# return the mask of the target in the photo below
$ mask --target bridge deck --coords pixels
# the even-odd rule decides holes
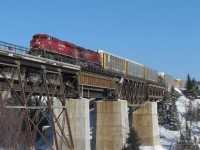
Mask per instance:
[[[86,70],[85,71],[81,70],[80,66],[54,60],[28,54],[29,49],[14,46],[10,47],[6,44],[3,48],[0,43],[0,63],[1,67],[8,66],[15,66],[20,65],[20,67],[24,67],[28,70],[32,69],[33,70],[42,72],[43,69],[50,71],[60,72],[63,76],[66,83],[63,84],[68,84],[68,78],[70,84],[74,84],[69,86],[71,88],[81,95],[81,96],[89,98],[103,98],[103,96],[112,96],[117,94],[121,98],[127,100],[131,104],[142,104],[149,100],[153,100],[162,99],[165,88],[163,85],[159,85],[156,83],[150,83],[146,80],[128,76],[124,75],[116,76],[111,77],[103,74],[93,73]],[[16,91],[20,91],[20,84],[13,81],[12,84]],[[32,83],[27,82],[26,86],[27,90],[25,91],[30,92],[32,89]],[[46,93],[43,89],[38,88],[33,92],[38,93]],[[49,94],[55,94],[52,88]],[[5,81],[1,80],[2,85],[6,85],[8,83],[2,83]],[[12,74],[11,75],[7,75],[7,79],[11,78]],[[0,78],[4,78],[1,74]],[[11,79],[15,80],[15,76]],[[123,78],[123,82],[119,81]],[[57,83],[56,87],[57,86],[61,83]],[[1,87],[5,90],[7,88]]]

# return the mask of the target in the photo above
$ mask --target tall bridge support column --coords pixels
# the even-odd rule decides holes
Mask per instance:
[[[159,127],[158,123],[157,110],[157,103],[155,102],[151,102],[153,103],[148,103],[145,105],[137,109],[132,112],[132,124],[137,132],[139,137],[140,137],[142,145],[140,146],[153,146],[160,145]]]
[[[123,100],[120,100],[116,101],[98,101],[94,103],[94,119],[93,134],[91,150],[114,150],[121,149],[125,143],[126,141],[127,135],[129,131],[128,116],[127,103],[128,102]]]
[[[75,150],[89,150],[90,148],[90,133],[89,110],[89,100],[87,99],[70,99],[65,101],[69,119],[72,136],[74,147]],[[68,148],[62,142],[61,138],[57,133],[58,142],[60,149],[65,150],[72,150]],[[63,118],[65,114],[64,114],[60,116],[58,120],[60,123],[60,125],[64,124],[65,121],[66,123],[66,119],[63,123]],[[63,109],[56,109],[58,110],[54,111],[55,115],[58,116],[61,114],[62,110]],[[54,101],[54,106],[62,106],[60,102],[61,101]],[[65,124],[64,128],[65,132],[68,132],[68,128]],[[61,132],[60,135],[62,135]],[[69,136],[69,134],[66,135]],[[63,145],[63,146],[61,145],[62,143]]]
[[[89,100],[87,99],[71,99],[66,101],[67,109],[69,116],[70,125],[72,133],[73,143],[74,141],[74,146],[75,150],[89,150],[90,148],[90,127],[89,108]]]

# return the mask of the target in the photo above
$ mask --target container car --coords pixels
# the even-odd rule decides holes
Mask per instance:
[[[125,74],[126,72],[126,59],[120,57],[106,52],[102,50],[98,50],[98,51],[100,54],[102,61],[101,59],[102,63],[102,67],[107,70],[116,71],[116,72]]]
[[[174,79],[174,87],[179,88],[181,87],[181,80],[179,79]]]
[[[144,69],[144,79],[147,80],[155,82],[158,82],[158,74],[157,70],[155,70],[145,66]]]
[[[126,74],[129,75],[140,78],[144,78],[144,65],[138,63],[130,60],[126,60]]]
[[[179,79],[174,79],[174,87],[179,88],[185,88],[186,81]]]
[[[159,75],[163,80],[164,84],[169,88],[171,88],[171,86],[172,86],[174,82],[174,78],[172,76],[162,72],[163,73],[159,73]]]
[[[181,80],[181,85],[180,86],[181,88],[185,88],[186,82],[187,81]]]

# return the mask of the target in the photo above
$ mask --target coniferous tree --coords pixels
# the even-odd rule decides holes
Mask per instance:
[[[188,73],[186,84],[186,89],[190,91],[191,89],[192,91],[192,81],[189,74]]]
[[[191,132],[189,127],[186,122],[186,128],[184,133],[181,133],[181,135],[179,141],[178,141],[175,149],[178,150],[199,150],[199,148],[196,142],[195,141],[193,142],[191,138]]]
[[[186,89],[185,94],[187,98],[192,99],[192,87],[193,89],[192,81],[189,74],[188,74],[186,82]]]
[[[188,125],[186,121],[186,129],[185,133],[186,141],[186,146],[185,147],[190,150],[198,150],[198,146],[192,141],[191,136],[191,130]]]
[[[197,84],[197,82],[193,77],[192,84],[193,87],[192,88],[192,93],[194,98],[197,98],[198,97],[200,92],[199,93],[199,88]]]
[[[186,121],[186,129],[185,134],[187,143],[189,143],[190,140],[191,142],[191,131]]]
[[[190,125],[191,123],[195,118],[195,110],[193,106],[191,101],[189,101],[189,105],[187,106],[186,107],[186,117],[185,115],[186,119],[185,117],[186,121],[189,121]]]
[[[162,101],[158,103],[158,108],[157,106],[158,112],[158,121],[160,125],[162,125],[166,124],[167,120],[166,121],[167,115],[167,111],[166,111],[168,107],[170,96],[170,95],[169,91],[165,91],[164,96]]]
[[[128,133],[128,138],[126,139],[126,143],[124,147],[123,146],[122,150],[140,150],[139,145],[140,147],[141,143],[137,133],[135,129],[133,128],[131,128],[130,131],[129,135]]]
[[[191,100],[192,100],[198,97],[200,94],[199,88],[197,82],[194,78],[192,79],[191,79],[189,74],[188,73],[186,84],[186,89],[185,93],[186,97],[190,99]]]
[[[198,107],[197,105],[195,117],[195,121],[200,121],[200,104]]]
[[[175,94],[175,90],[173,86],[171,88],[169,102],[168,101],[167,116],[167,122],[169,125],[169,129],[175,131],[177,131],[179,128],[179,121],[178,112],[176,104],[177,98],[176,100]]]
[[[185,136],[182,134],[181,133],[180,138],[176,146],[176,150],[185,150],[186,142]]]

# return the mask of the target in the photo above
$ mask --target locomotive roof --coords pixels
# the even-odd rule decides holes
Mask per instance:
[[[144,65],[139,63],[132,60],[127,59],[125,60],[135,64],[142,66],[144,66]]]
[[[67,43],[67,44],[72,46],[76,46],[76,45],[66,41],[64,41],[54,37],[47,34],[36,34],[32,36],[45,36],[53,38],[59,41]]]
[[[32,36],[48,36],[50,35],[44,34],[35,34]]]
[[[114,54],[112,54],[103,50],[99,49],[95,50],[100,53],[104,53],[110,55],[121,59],[126,60],[125,58],[118,56]]]

